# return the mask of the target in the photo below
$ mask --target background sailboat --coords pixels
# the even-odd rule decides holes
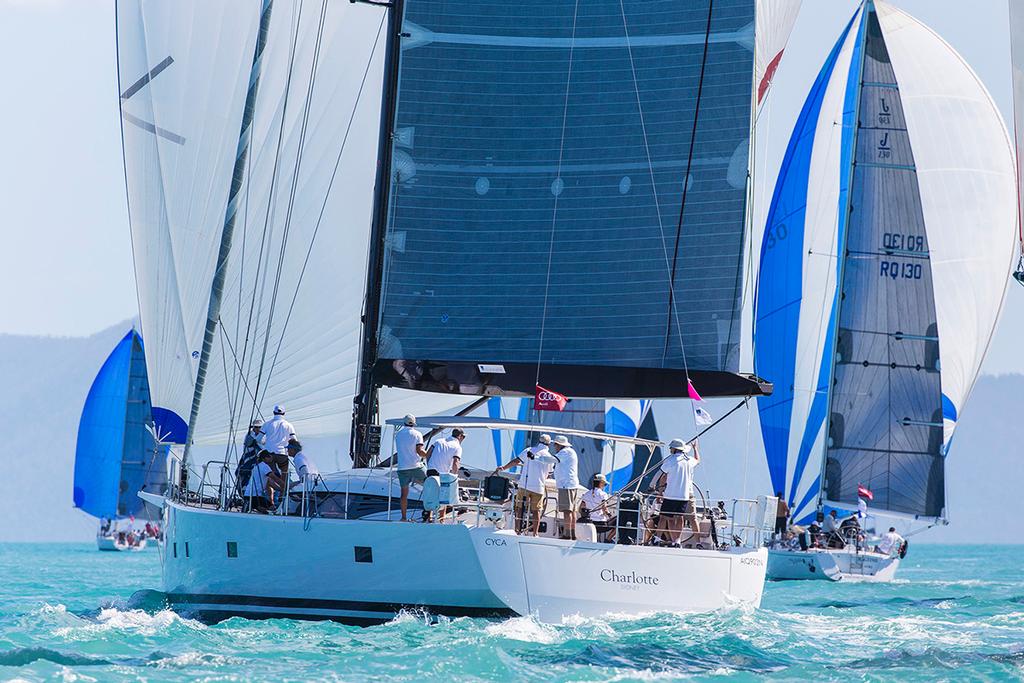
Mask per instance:
[[[883,2],[867,2],[854,16],[822,68],[796,124],[776,185],[762,246],[755,328],[755,370],[775,383],[776,393],[758,404],[772,487],[783,492],[797,521],[808,521],[823,505],[855,509],[861,484],[874,492],[873,510],[935,522],[946,519],[944,467],[958,417],[966,404],[1000,312],[1015,251],[1016,211],[1013,154],[1001,117],[981,82],[953,49],[920,22]]]
[[[162,493],[167,480],[166,464],[162,447],[153,439],[150,395],[142,339],[133,328],[117,345],[103,364],[91,387],[84,406],[79,426],[75,460],[73,498],[74,506],[107,523],[107,532],[97,535],[100,549],[116,550],[128,546],[117,542],[115,529],[119,521],[149,516],[145,511],[144,503],[137,495],[139,491]],[[132,523],[120,526],[123,531],[131,529]]]

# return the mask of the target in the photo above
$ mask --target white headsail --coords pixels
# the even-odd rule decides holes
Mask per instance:
[[[338,435],[348,432],[356,368],[379,125],[385,21],[381,8],[347,3],[276,2],[269,24],[231,248],[224,274],[224,287],[193,439],[196,444],[225,443],[239,426],[279,403],[302,436]],[[142,323],[146,337],[155,415],[166,439],[183,443],[191,409],[208,308],[260,17],[260,3],[157,2],[119,1],[117,11],[125,164]],[[432,413],[464,400],[432,402]]]

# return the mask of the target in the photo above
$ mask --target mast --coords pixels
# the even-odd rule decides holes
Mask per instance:
[[[206,323],[197,372],[182,463],[183,482],[188,463],[192,439],[195,428],[211,351],[220,315],[220,310],[237,212],[239,197],[244,177],[251,136],[251,130],[262,65],[262,59],[268,36],[273,0],[263,0],[258,33],[250,73],[249,84],[242,116],[236,155],[226,209],[220,244],[211,289]]]
[[[847,193],[845,211],[846,228],[842,234],[842,243],[837,245],[836,314],[833,323],[832,338],[838,341],[840,313],[843,303],[843,292],[844,276],[850,220],[853,209],[853,186],[856,164],[856,154],[860,125],[860,109],[863,86],[863,70],[866,53],[867,31],[867,19],[869,14],[874,12],[874,0],[865,0],[862,4],[862,15],[858,30],[859,34],[858,45],[860,57],[857,67],[857,86],[854,105],[851,164],[847,172]],[[835,381],[837,350],[833,345],[828,380],[825,417],[818,492],[816,509],[819,515],[823,515],[826,467],[832,418],[832,397]]]
[[[383,89],[373,216],[370,239],[364,309],[362,317],[363,331],[357,392],[354,400],[351,436],[351,452],[354,467],[368,467],[380,440],[370,439],[368,432],[377,412],[377,385],[372,371],[377,357],[381,291],[392,171],[392,152],[393,132],[397,103],[404,0],[393,0],[388,5],[387,47],[384,67],[385,81]]]

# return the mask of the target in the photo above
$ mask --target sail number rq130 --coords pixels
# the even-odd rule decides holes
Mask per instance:
[[[889,257],[895,252],[911,255],[926,255],[924,236],[889,232],[883,234],[883,249]],[[923,265],[919,263],[890,260],[881,260],[879,267],[879,276],[894,279],[906,279],[921,280],[923,273]]]

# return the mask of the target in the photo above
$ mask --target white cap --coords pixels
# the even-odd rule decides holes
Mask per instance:
[[[546,434],[541,434],[538,438],[538,442],[544,444],[551,444],[551,439],[550,435]]]
[[[684,453],[689,453],[692,447],[681,439],[673,439],[668,445],[670,451],[680,451]]]
[[[411,414],[406,414],[403,419],[404,424],[407,426],[416,426],[416,417]]]
[[[556,435],[553,440],[555,444],[563,446],[569,446],[570,443],[566,436],[562,435]]]
[[[283,405],[278,404],[274,406],[273,413],[276,415],[284,415],[285,413],[285,409]]]

